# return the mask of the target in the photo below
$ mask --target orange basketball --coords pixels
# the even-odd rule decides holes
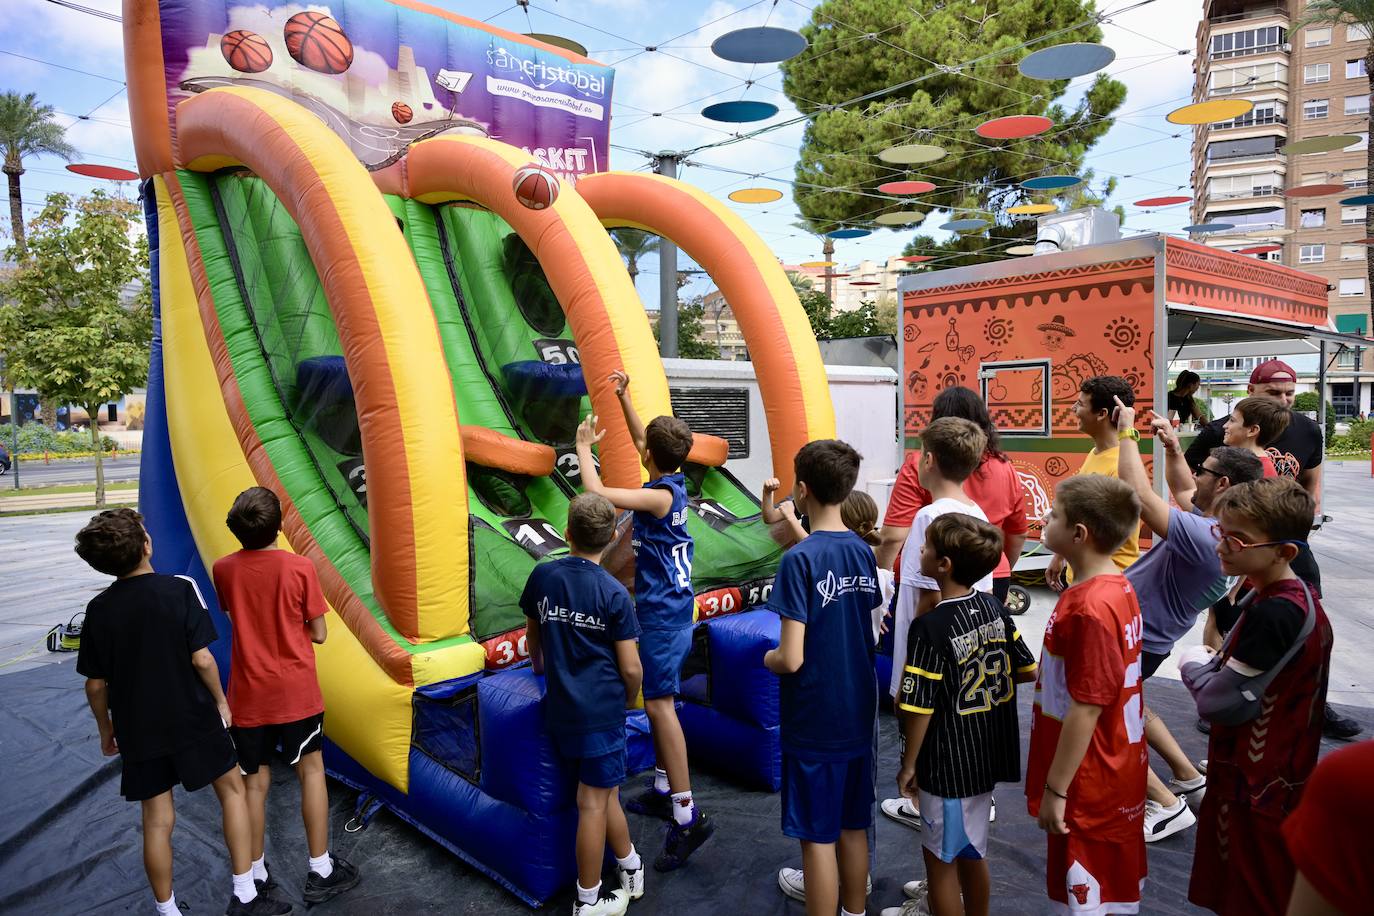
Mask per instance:
[[[352,63],[354,52],[351,42],[334,19],[323,13],[307,10],[289,18],[284,28],[284,38],[290,56],[304,67],[326,74],[339,74],[347,70]]]
[[[391,107],[391,112],[394,118],[398,123],[405,124],[411,121],[413,117],[413,111],[410,106],[402,102],[396,101]]]
[[[518,201],[525,207],[536,210],[540,210],[550,207],[556,201],[559,191],[559,179],[551,172],[537,165],[530,164],[518,170],[513,179],[513,191]]]
[[[271,66],[273,55],[271,48],[263,37],[249,30],[236,30],[223,35],[220,44],[221,52],[228,63],[233,69],[246,73],[257,73],[265,71]]]

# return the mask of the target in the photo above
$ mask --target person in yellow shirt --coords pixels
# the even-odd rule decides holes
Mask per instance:
[[[1074,409],[1080,431],[1091,438],[1094,443],[1077,474],[1098,474],[1111,477],[1118,477],[1119,440],[1123,437],[1140,438],[1135,428],[1119,434],[1114,416],[1117,400],[1127,406],[1134,406],[1135,393],[1126,379],[1115,376],[1096,376],[1083,382]],[[1067,569],[1064,557],[1055,555],[1046,571],[1046,583],[1056,591],[1062,591],[1067,582],[1072,582],[1072,571]],[[1111,557],[1118,569],[1124,572],[1139,556],[1139,527]]]

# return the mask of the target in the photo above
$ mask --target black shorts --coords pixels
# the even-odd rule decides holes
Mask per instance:
[[[1011,583],[1011,578],[1009,577],[994,578],[992,594],[999,602],[1005,605],[1009,596]]]
[[[186,791],[195,791],[212,783],[234,767],[237,761],[234,743],[225,729],[221,728],[216,732],[183,749],[171,754],[140,761],[122,760],[121,794],[127,801],[141,801],[154,798],[170,790],[179,782]]]
[[[234,727],[230,729],[238,755],[238,764],[241,772],[245,775],[255,774],[261,766],[270,764],[273,755],[293,766],[298,764],[303,756],[321,750],[323,735],[323,712],[294,722],[244,728]]]
[[[1141,679],[1144,680],[1153,676],[1165,659],[1169,658],[1169,653],[1153,653],[1146,650],[1142,650],[1141,655]]]

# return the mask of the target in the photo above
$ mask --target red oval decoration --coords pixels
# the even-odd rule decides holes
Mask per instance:
[[[936,185],[928,181],[910,180],[887,182],[879,185],[877,189],[879,193],[895,195],[913,195],[926,193],[935,190]]]
[[[852,280],[850,284],[851,286],[860,287],[873,287],[882,285],[879,281],[874,281]]]
[[[832,274],[824,274],[820,275],[820,279],[832,279],[845,278],[852,275],[848,273],[836,273]]]
[[[1359,239],[1349,244],[1355,244],[1374,245],[1374,237],[1367,237],[1365,238]]]
[[[1018,139],[1038,135],[1054,125],[1050,119],[1040,116],[1009,116],[986,121],[974,130],[979,136],[988,139]]]
[[[1284,198],[1306,198],[1332,195],[1345,192],[1347,188],[1342,184],[1333,184],[1326,183],[1300,186],[1286,189],[1283,193]]]
[[[1160,197],[1149,198],[1136,201],[1134,205],[1141,207],[1161,207],[1187,203],[1191,201],[1191,197],[1185,196],[1164,196]]]
[[[910,263],[920,263],[933,260],[936,256],[918,255],[913,256],[903,256],[899,258],[899,260]]]
[[[137,173],[123,168],[94,164],[71,164],[66,166],[68,171],[88,177],[102,179],[120,181],[135,180],[139,177]]]
[[[1282,244],[1265,244],[1239,249],[1236,253],[1245,255],[1260,254],[1281,250]]]

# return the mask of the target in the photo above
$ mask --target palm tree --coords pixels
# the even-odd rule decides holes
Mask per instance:
[[[1311,0],[1304,13],[1292,26],[1292,33],[1312,25],[1354,25],[1362,28],[1367,36],[1374,35],[1374,0]],[[1367,275],[1366,289],[1371,292],[1370,309],[1370,325],[1366,330],[1366,334],[1374,334],[1374,261],[1366,257]],[[1374,41],[1370,41],[1364,61],[1371,94],[1374,95]],[[1374,212],[1366,208],[1366,235],[1374,235]],[[1367,175],[1374,171],[1374,145],[1367,144]],[[1365,130],[1369,131],[1369,122],[1367,118]]]
[[[65,129],[53,120],[54,109],[49,105],[39,105],[35,93],[23,95],[11,91],[0,94],[0,148],[3,152],[3,164],[0,169],[7,176],[11,225],[17,251],[23,252],[25,241],[22,207],[21,177],[24,172],[23,161],[26,156],[48,154],[57,155],[69,161],[76,153],[76,149],[65,140]]]
[[[628,227],[623,227],[610,230],[610,234],[621,256],[625,259],[627,270],[633,285],[639,272],[638,263],[640,258],[658,251],[660,246],[660,238],[644,230]]]

